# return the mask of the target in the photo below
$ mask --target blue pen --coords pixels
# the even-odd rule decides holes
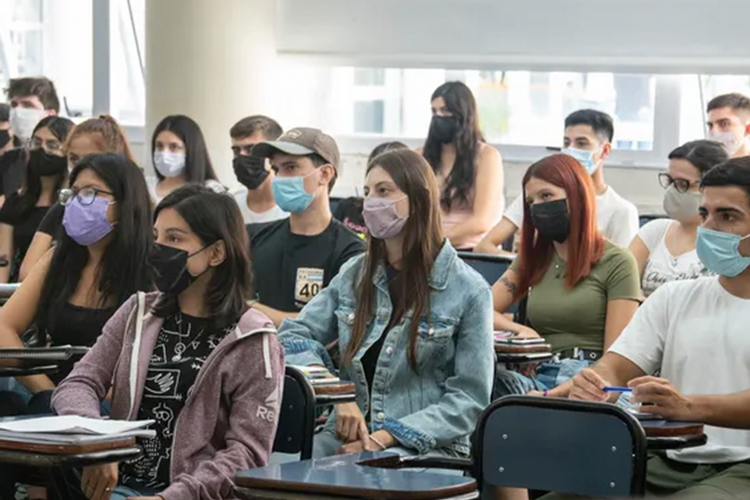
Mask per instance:
[[[607,386],[602,389],[606,392],[616,392],[625,393],[632,392],[632,388],[627,387]]]

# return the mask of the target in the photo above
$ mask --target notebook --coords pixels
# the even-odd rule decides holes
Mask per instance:
[[[155,437],[155,431],[146,428],[154,423],[154,420],[128,421],[94,419],[77,416],[49,416],[0,422],[0,440],[22,442],[68,444],[77,444],[108,441],[121,439],[127,437]]]

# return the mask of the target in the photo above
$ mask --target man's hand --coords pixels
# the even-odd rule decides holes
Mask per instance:
[[[691,400],[683,395],[666,379],[650,376],[645,376],[634,379],[627,385],[633,389],[631,403],[642,403],[638,410],[643,413],[649,413],[661,416],[668,420],[689,421],[700,420],[695,411]]]
[[[83,492],[89,500],[109,500],[113,490],[116,486],[118,481],[118,463],[112,463],[100,465],[83,467],[81,486]]]
[[[590,368],[586,368],[571,379],[571,384],[570,391],[568,395],[570,399],[605,402],[612,396],[603,389],[609,385],[600,375]]]

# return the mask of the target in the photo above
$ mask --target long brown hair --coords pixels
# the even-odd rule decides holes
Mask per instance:
[[[563,154],[557,154],[542,159],[530,167],[523,178],[524,196],[527,183],[532,178],[540,179],[566,190],[568,209],[570,216],[570,231],[568,239],[568,253],[565,280],[566,288],[571,289],[590,274],[592,266],[600,260],[604,249],[604,240],[597,227],[594,187],[591,178],[580,163],[570,156]],[[554,249],[553,241],[538,236],[532,222],[529,203],[524,202],[524,215],[521,238],[521,249],[519,255],[519,282],[518,293],[524,296],[530,287],[541,281],[551,262]]]
[[[440,211],[440,195],[436,179],[431,167],[421,155],[408,149],[401,149],[387,152],[377,157],[367,168],[368,174],[373,168],[381,167],[390,175],[398,188],[406,194],[409,204],[409,217],[404,227],[403,251],[402,255],[399,304],[394,304],[394,311],[413,311],[407,355],[412,369],[416,371],[416,346],[420,318],[425,314],[429,316],[430,304],[429,278],[435,261],[444,241]],[[365,338],[368,323],[375,315],[375,293],[374,279],[379,266],[387,261],[385,241],[369,236],[368,247],[359,281],[354,283],[356,306],[352,336],[346,349],[344,364],[350,365]]]
[[[96,141],[102,152],[118,154],[125,157],[129,160],[137,163],[125,134],[120,126],[114,118],[108,115],[100,115],[99,117],[86,120],[76,126],[72,133],[68,136],[65,149],[67,150],[72,141],[79,136],[86,134],[92,134],[96,139]]]

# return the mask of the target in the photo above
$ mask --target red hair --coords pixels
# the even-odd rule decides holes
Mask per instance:
[[[539,179],[564,189],[567,195],[568,208],[570,215],[570,233],[568,239],[568,252],[565,279],[566,288],[571,289],[590,274],[592,266],[601,259],[604,249],[604,240],[597,228],[595,195],[592,180],[582,165],[572,157],[564,154],[557,154],[542,159],[528,168],[523,180],[524,198],[527,184],[531,178]],[[552,240],[537,236],[535,228],[532,223],[529,204],[524,200],[524,216],[521,232],[521,248],[518,256],[519,294],[525,295],[529,288],[540,282],[551,264],[554,248]]]

